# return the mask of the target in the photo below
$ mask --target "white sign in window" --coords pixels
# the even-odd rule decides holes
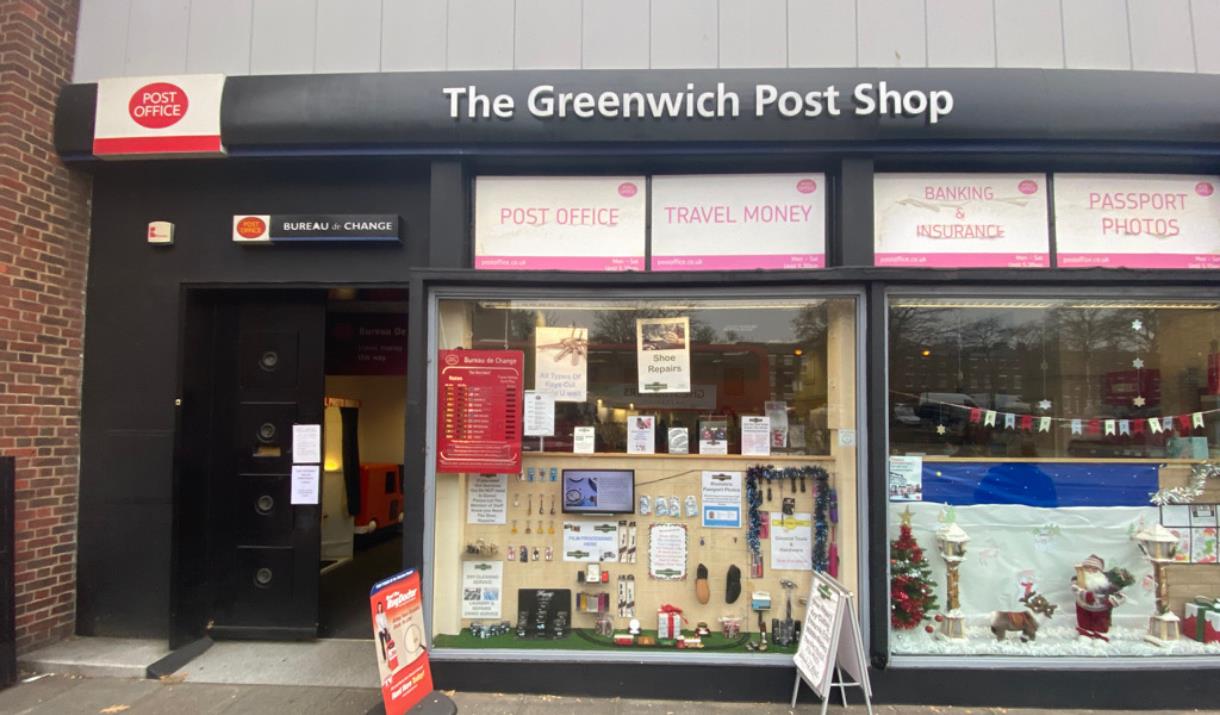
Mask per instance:
[[[481,176],[475,180],[475,268],[487,270],[633,271],[645,269],[645,179],[641,176],[597,177],[562,176],[544,177]]]
[[[1050,267],[1046,177],[1041,174],[877,174],[874,185],[874,265],[941,268],[1005,268]]]
[[[814,269],[825,267],[826,222],[825,175],[820,173],[800,174],[747,174],[660,176],[652,177],[651,268],[655,271],[741,270],[762,269]]]
[[[1216,195],[1220,180],[1217,176],[1096,174],[1055,174],[1054,181],[1057,263],[1059,267],[1086,267],[1172,269],[1220,268],[1220,198]]]

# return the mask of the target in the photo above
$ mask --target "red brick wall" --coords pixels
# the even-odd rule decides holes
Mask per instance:
[[[0,0],[0,454],[16,456],[16,582],[18,650],[25,651],[71,634],[74,630],[80,395],[90,180],[63,167],[52,146],[53,106],[60,87],[70,80],[79,7],[77,0]]]

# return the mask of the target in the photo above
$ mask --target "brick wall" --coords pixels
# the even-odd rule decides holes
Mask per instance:
[[[71,74],[78,16],[78,0],[0,0],[0,454],[16,456],[16,569],[18,650],[25,651],[71,634],[74,630],[80,394],[90,182],[87,177],[64,169],[51,145],[55,98]]]

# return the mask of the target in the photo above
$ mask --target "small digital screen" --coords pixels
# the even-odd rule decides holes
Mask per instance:
[[[634,513],[634,470],[564,470],[562,481],[564,513],[596,513],[605,514]]]

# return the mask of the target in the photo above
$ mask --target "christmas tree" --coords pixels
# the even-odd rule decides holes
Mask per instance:
[[[899,538],[891,542],[891,624],[896,629],[913,629],[928,617],[928,613],[938,608],[930,568],[921,548],[912,535],[911,526],[911,513],[909,507],[902,515]]]

